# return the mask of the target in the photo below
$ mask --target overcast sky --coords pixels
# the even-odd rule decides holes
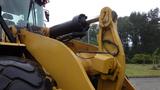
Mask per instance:
[[[98,16],[100,12],[101,9],[106,6],[110,6],[109,7],[117,12],[118,16],[129,16],[131,12],[136,11],[144,12],[148,12],[151,9],[153,9],[157,7],[160,8],[160,0],[50,0],[50,3],[47,4],[46,7],[50,12],[50,22],[48,23],[47,24],[48,27],[64,22],[72,19],[73,17],[82,13],[86,14],[89,17],[87,18],[92,18]]]

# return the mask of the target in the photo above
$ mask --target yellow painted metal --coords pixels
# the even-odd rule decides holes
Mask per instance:
[[[122,90],[135,90],[134,86],[130,83],[127,77],[125,77],[125,81],[124,79]]]
[[[99,73],[108,74],[109,71],[113,71],[116,67],[116,63],[113,56],[108,54],[107,55],[105,54],[89,53],[86,52],[94,52],[98,51],[98,47],[90,44],[85,43],[75,40],[72,41],[67,43],[67,44],[74,52],[79,58],[80,59],[82,64],[86,71],[89,75],[94,75]],[[83,51],[81,52],[78,51]],[[86,53],[83,53],[84,52]]]
[[[92,48],[92,46],[87,44],[81,43],[74,41],[71,42],[68,46],[76,53],[80,50],[85,51],[87,52],[85,53],[78,53],[78,55],[80,58],[82,63],[86,70],[88,74],[93,75],[97,74],[98,72],[101,76],[100,80],[99,78],[98,89],[96,90],[135,90],[134,88],[125,77],[125,56],[122,44],[117,31],[117,21],[113,22],[112,17],[112,11],[110,8],[106,7],[102,9],[101,14],[99,20],[100,28],[98,36],[98,47]],[[111,44],[104,44],[104,41],[102,40],[108,40],[114,43],[118,46],[119,52],[119,54],[118,55],[113,57],[112,55],[106,54],[93,54],[87,53],[88,50],[90,52],[95,51],[101,51],[103,52],[107,50],[112,52],[113,51],[117,51],[117,48]],[[96,49],[98,48],[99,50]],[[125,86],[126,88],[123,87]]]
[[[92,65],[93,69],[94,69],[99,72],[105,74],[107,74],[111,71],[109,70],[114,70],[116,65],[114,59],[114,57],[110,55],[107,55],[107,56],[103,54],[96,54],[95,58],[92,59]]]
[[[98,88],[98,90],[121,90],[122,88],[123,83],[125,79],[125,57],[123,47],[117,31],[117,21],[114,22],[112,19],[112,10],[110,8],[106,7],[102,9],[101,12],[99,19],[99,28],[100,28],[98,36],[98,40],[99,50],[102,51],[106,51],[106,50],[110,51],[114,51],[117,49],[112,45],[108,44],[104,44],[104,40],[108,40],[114,43],[118,46],[119,50],[119,54],[118,55],[114,57],[117,64],[117,65],[116,74],[115,72],[114,77],[116,77],[116,80],[112,80],[112,77],[110,77],[111,80],[107,79],[109,80],[102,79],[104,78],[99,79]]]
[[[18,36],[18,32],[15,26],[10,26],[10,29],[14,38],[16,39],[16,43],[20,43]],[[2,42],[10,42],[7,36],[3,30],[2,32],[2,36],[1,39],[2,37]]]
[[[44,36],[48,36],[49,38],[49,28],[43,28],[42,27],[41,32]]]
[[[95,89],[88,78],[87,74],[91,75],[100,74],[100,76],[97,90],[135,90],[133,86],[129,83],[128,79],[125,76],[125,57],[122,44],[120,38],[119,38],[116,25],[117,23],[112,20],[112,11],[110,8],[106,7],[102,9],[99,19],[99,28],[100,28],[98,36],[98,47],[91,45],[87,44],[74,40],[70,42],[66,43],[66,45],[56,40],[46,37],[45,36],[49,36],[49,29],[47,28],[42,28],[40,31],[44,36],[39,35],[26,31],[25,29],[18,33],[15,27],[12,27],[11,30],[14,36],[17,40],[17,43],[8,43],[0,42],[0,45],[22,46],[26,46],[28,50],[36,59],[51,75],[56,81],[59,89],[55,88],[52,90],[95,90]],[[109,51],[114,51],[118,50],[112,45],[106,44],[105,45],[103,40],[108,40],[114,43],[118,46],[119,52],[118,56],[113,56],[109,54],[100,54],[96,53],[92,54],[88,53],[79,53],[79,51],[102,51],[102,52],[106,51],[106,49]],[[25,44],[19,44],[19,41],[17,35],[21,35],[20,41]]]
[[[25,47],[25,44],[14,43],[4,42],[0,42],[0,45],[4,45],[11,46],[21,46]]]
[[[76,40],[73,40],[65,44],[71,49],[72,49],[72,51],[76,52],[74,53],[81,51],[98,51],[98,47],[97,46],[86,43]]]
[[[16,43],[20,43],[18,35],[18,32],[15,26],[11,26],[10,29],[13,35],[16,39]]]
[[[102,75],[105,74],[105,75],[109,73],[110,72],[114,72],[112,71],[116,68],[116,64],[114,59],[113,56],[112,56],[108,54],[106,58],[106,55],[102,54],[96,54],[93,56],[92,54],[84,53],[80,53],[79,57],[83,66],[84,67],[86,71],[89,75],[102,74]]]
[[[56,40],[43,36],[32,33],[29,32],[25,30],[21,30],[20,37],[21,35],[21,42],[25,44],[27,49],[38,61],[51,75],[56,81],[58,85],[58,87],[62,89],[63,90],[95,90],[88,78],[88,77],[81,63],[77,57],[67,46],[60,42]]]

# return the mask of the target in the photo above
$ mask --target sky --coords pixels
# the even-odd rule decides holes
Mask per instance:
[[[46,24],[48,27],[65,22],[71,20],[73,17],[82,13],[86,15],[88,18],[88,19],[96,17],[100,14],[100,10],[104,7],[108,6],[109,7],[113,10],[116,11],[119,17],[125,16],[129,16],[131,12],[136,11],[144,12],[148,12],[151,9],[153,9],[157,7],[160,8],[160,0],[50,0],[50,3],[47,4],[45,8],[48,10],[49,10],[50,16],[50,22],[46,23]]]

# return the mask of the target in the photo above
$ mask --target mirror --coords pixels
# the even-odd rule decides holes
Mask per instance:
[[[36,3],[41,6],[46,4],[50,1],[48,0],[35,0]]]
[[[48,23],[49,21],[49,15],[50,17],[49,12],[50,11],[46,10],[45,10],[44,14],[45,12],[45,17],[47,21]]]

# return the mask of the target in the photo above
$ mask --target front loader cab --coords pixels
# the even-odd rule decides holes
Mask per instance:
[[[32,29],[34,28],[29,28],[33,26],[39,27],[43,27],[45,26],[44,21],[44,11],[43,7],[47,2],[48,4],[48,0],[0,0],[0,6],[2,7],[2,11],[1,14],[4,20],[8,27],[12,26],[21,27],[23,28],[26,27],[30,30],[34,32],[37,32],[37,30]],[[3,31],[1,27],[0,28],[0,41],[4,41],[6,40],[5,38],[5,34],[3,34]]]
[[[9,28],[10,25],[18,27],[26,27],[27,23],[28,24],[39,26],[43,26],[43,17],[42,10],[43,12],[43,7],[34,2],[33,1],[31,5],[31,0],[0,0],[0,37],[2,33],[2,28],[11,43],[5,42],[0,42],[0,90],[52,90],[52,85],[51,80],[49,80],[46,74],[43,70],[40,64],[39,64],[32,59],[28,56],[27,55],[27,50],[25,44],[22,44],[16,43],[16,39],[13,34]]]
[[[43,3],[39,1],[45,1],[43,0],[0,0],[0,5],[2,8],[2,15],[4,19],[8,26],[9,25],[15,25],[21,27],[26,27],[28,23],[29,24],[31,25],[43,27],[44,26],[43,9]]]

